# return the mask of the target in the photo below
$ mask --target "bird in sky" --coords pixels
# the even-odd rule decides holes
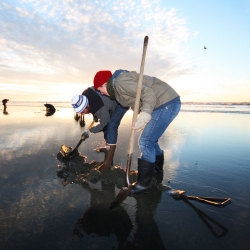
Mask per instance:
[[[204,49],[208,49],[205,47],[204,45]]]

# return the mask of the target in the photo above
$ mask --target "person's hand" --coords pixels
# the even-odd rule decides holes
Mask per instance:
[[[89,136],[91,132],[88,130],[87,130],[82,134],[81,139],[83,140],[87,140],[85,139],[89,138]]]
[[[133,128],[132,126],[132,129],[136,130],[140,130],[144,128],[147,123],[151,120],[151,115],[145,112],[141,112],[138,119],[137,120]]]

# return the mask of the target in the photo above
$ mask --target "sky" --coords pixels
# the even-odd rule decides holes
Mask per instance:
[[[148,36],[149,40],[146,55],[144,74],[157,77],[171,85],[180,94],[182,102],[250,102],[250,30],[250,0],[128,0],[124,1],[96,0],[1,0],[0,5],[0,99],[7,98],[11,101],[43,101],[47,102],[60,101],[70,102],[74,95],[81,94],[84,89],[93,85],[93,78],[98,70],[109,70],[113,72],[118,69],[123,69],[140,72],[144,36]]]

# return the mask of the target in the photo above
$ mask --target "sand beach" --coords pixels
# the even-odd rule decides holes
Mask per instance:
[[[120,190],[120,186],[111,182],[83,180],[79,175],[77,180],[63,185],[64,178],[58,177],[57,172],[65,165],[56,158],[62,144],[73,147],[77,145],[81,135],[92,120],[92,115],[85,115],[85,126],[83,127],[75,120],[73,111],[69,103],[55,103],[56,111],[53,116],[45,116],[45,108],[42,103],[7,103],[7,115],[1,107],[0,122],[0,181],[1,187],[0,200],[0,249],[143,249],[248,249],[250,242],[249,236],[250,226],[250,156],[250,106],[225,105],[221,106],[215,105],[203,106],[183,105],[180,113],[164,134],[160,142],[165,158],[163,184],[170,186],[170,190],[163,191],[154,186],[151,193],[134,196],[128,196],[120,206],[113,210],[107,209]],[[114,159],[114,166],[125,168],[132,115],[132,111],[128,111],[121,123],[117,148]],[[87,157],[86,162],[102,162],[103,153],[96,153],[94,149],[105,144],[101,132],[90,136],[79,148],[81,155]],[[214,206],[194,200],[176,200],[170,195],[172,190],[185,190],[186,195],[204,197],[231,198],[231,203],[223,207]],[[140,154],[137,142],[139,133],[136,134],[131,170],[136,170],[137,158]]]

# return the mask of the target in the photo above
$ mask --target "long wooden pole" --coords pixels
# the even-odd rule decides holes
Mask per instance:
[[[113,209],[122,203],[126,198],[129,194],[132,187],[129,180],[129,174],[131,165],[133,149],[134,145],[134,136],[135,130],[131,129],[130,138],[128,148],[127,160],[126,169],[126,186],[122,187],[120,191],[111,204],[109,209]],[[136,96],[132,121],[132,127],[134,127],[135,123],[136,122],[139,110],[140,99],[141,93],[142,83],[144,68],[145,63],[146,51],[148,43],[148,37],[147,35],[144,39],[143,51],[141,65]]]
[[[145,63],[146,53],[148,42],[148,36],[145,36],[144,40],[142,57],[140,71],[139,77],[137,90],[135,102],[133,115],[132,122],[132,127],[134,127],[139,111],[140,98],[141,94],[142,84],[144,68]],[[126,181],[128,186],[130,185],[129,178],[129,174],[131,165],[132,157],[134,146],[134,138],[135,130],[131,129],[130,138],[128,148],[127,160],[126,169]]]

